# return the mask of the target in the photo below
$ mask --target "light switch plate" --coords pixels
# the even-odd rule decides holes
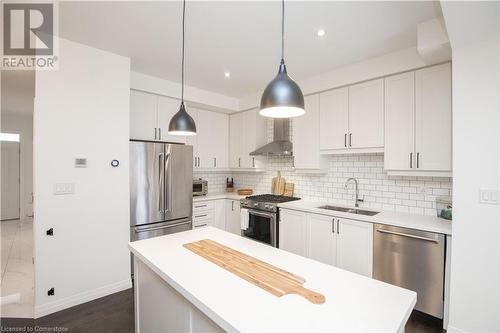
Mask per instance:
[[[73,183],[58,183],[54,184],[54,192],[53,190],[54,195],[61,195],[74,194],[75,190],[75,184]]]
[[[486,204],[500,205],[499,190],[497,189],[485,189],[481,188],[480,190],[479,188],[479,203]]]

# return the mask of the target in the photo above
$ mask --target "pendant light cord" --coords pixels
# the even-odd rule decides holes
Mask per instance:
[[[184,102],[184,98],[183,100],[184,94],[184,59],[185,39],[185,6],[186,2],[187,1],[183,0],[182,19],[182,50],[181,71],[181,101],[182,105]]]
[[[282,37],[281,54],[281,59],[283,63],[284,61],[284,13],[285,15],[284,10],[285,12],[284,0],[282,0],[282,32]]]

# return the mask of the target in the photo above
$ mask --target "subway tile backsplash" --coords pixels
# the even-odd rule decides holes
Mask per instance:
[[[236,188],[249,187],[260,193],[270,193],[272,178],[280,171],[286,180],[295,184],[295,196],[312,201],[327,202],[352,206],[354,202],[354,183],[350,182],[347,189],[344,188],[345,181],[350,177],[358,178],[360,198],[365,200],[359,206],[367,208],[411,213],[423,215],[436,215],[435,198],[441,196],[450,196],[452,188],[452,179],[445,177],[414,177],[388,176],[383,169],[383,154],[352,154],[328,156],[328,169],[326,174],[298,174],[293,169],[293,157],[268,157],[267,162],[267,171],[262,173],[235,173],[225,172],[203,173],[195,173],[195,177],[199,177],[209,180],[209,193],[221,192],[225,191],[225,182],[227,177],[233,177]]]

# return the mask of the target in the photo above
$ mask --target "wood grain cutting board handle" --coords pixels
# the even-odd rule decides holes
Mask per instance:
[[[291,294],[297,294],[302,296],[307,299],[314,304],[322,304],[326,301],[324,295],[318,293],[306,288],[302,286],[295,286],[288,292],[286,293]]]

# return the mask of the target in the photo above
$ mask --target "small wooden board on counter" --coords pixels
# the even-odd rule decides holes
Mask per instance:
[[[211,240],[209,238],[195,242],[183,244],[183,247],[206,259],[228,271],[276,296],[280,297],[289,294],[297,294],[302,296],[314,304],[321,304],[325,302],[325,298],[323,295],[305,288],[303,286],[305,279],[255,258]]]

